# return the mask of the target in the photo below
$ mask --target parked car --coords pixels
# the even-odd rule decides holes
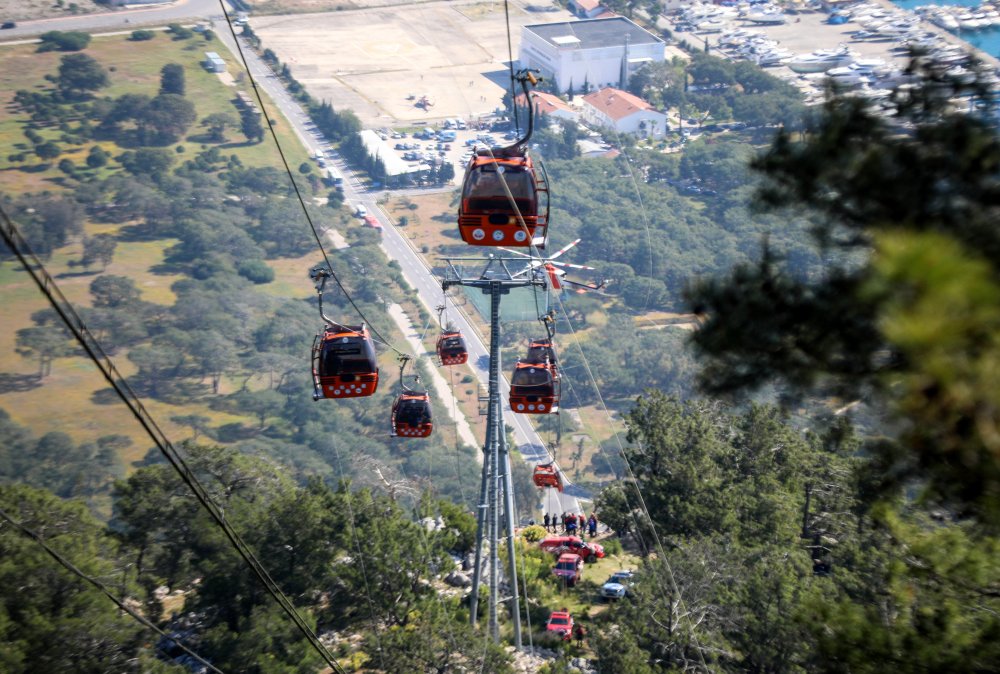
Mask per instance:
[[[595,543],[588,543],[576,536],[555,536],[544,539],[540,543],[540,549],[556,554],[571,553],[580,557],[586,562],[591,562],[597,559],[605,556],[603,546]]]
[[[550,616],[546,625],[546,631],[556,633],[561,635],[562,640],[569,641],[572,637],[574,622],[568,611],[553,611]]]
[[[632,584],[634,573],[630,570],[620,570],[613,573],[603,585],[600,591],[601,596],[606,599],[620,599],[628,596],[630,588]]]
[[[556,564],[553,570],[553,574],[564,581],[568,587],[572,587],[580,580],[583,563],[582,559],[578,555],[570,553],[566,553],[560,555]]]

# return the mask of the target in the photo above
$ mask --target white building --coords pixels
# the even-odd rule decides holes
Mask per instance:
[[[555,119],[577,122],[580,117],[580,113],[563,100],[549,93],[538,91],[531,91],[531,97],[539,116],[548,116]],[[526,107],[524,94],[521,94],[515,99],[518,106],[522,107]]]
[[[622,16],[578,21],[529,25],[522,28],[519,62],[520,67],[538,69],[545,77],[554,78],[560,93],[566,93],[572,86],[575,91],[581,91],[586,84],[590,90],[608,86],[625,87],[629,76],[644,63],[665,61],[665,42]]]
[[[581,110],[584,121],[592,126],[611,129],[617,132],[631,134],[641,137],[651,137],[658,138],[663,136],[667,127],[666,115],[655,110],[649,103],[631,93],[608,87],[584,96]]]

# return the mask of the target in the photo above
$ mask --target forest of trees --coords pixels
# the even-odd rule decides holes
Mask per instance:
[[[761,156],[736,141],[694,144],[680,157],[638,153],[607,161],[552,160],[549,173],[560,187],[560,240],[582,235],[581,256],[620,282],[619,299],[598,339],[561,354],[560,365],[575,382],[594,370],[594,388],[567,391],[580,405],[605,396],[620,407],[640,388],[648,389],[626,409],[627,443],[608,463],[615,479],[594,501],[600,516],[643,560],[631,596],[591,616],[588,648],[598,672],[987,672],[1000,664],[1000,471],[995,363],[1000,359],[1000,241],[993,216],[1000,150],[993,99],[932,70],[921,85],[896,92],[897,118],[887,122],[855,99],[835,99],[800,132],[783,131]],[[176,275],[173,305],[147,302],[134,278],[92,271],[85,321],[114,355],[131,361],[139,394],[161,403],[197,400],[245,420],[216,426],[196,414],[174,418],[202,440],[182,446],[188,465],[275,580],[350,672],[511,671],[510,654],[469,626],[468,608],[436,581],[471,549],[475,518],[462,496],[479,482],[474,450],[433,442],[388,442],[384,414],[390,394],[324,406],[310,401],[306,355],[318,319],[315,303],[267,293],[269,262],[313,250],[283,176],[208,147],[191,157],[164,149],[198,120],[181,74],[165,67],[158,92],[96,99],[111,74],[71,53],[46,92],[19,92],[16,101],[39,125],[64,124],[72,138],[113,140],[122,154],[92,160],[105,173],[67,172],[61,196],[25,193],[3,204],[47,260],[97,222],[122,226],[83,247],[80,266],[107,265],[118,241],[171,239],[162,268]],[[313,674],[323,663],[252,577],[212,520],[156,450],[131,467],[116,459],[129,440],[112,432],[82,444],[57,431],[36,434],[0,410],[0,509],[224,671]],[[8,672],[185,672],[172,643],[152,636],[6,522],[0,528],[0,666]],[[376,329],[391,333],[385,303],[406,297],[398,268],[379,255],[374,234],[357,227],[331,259]],[[40,381],[76,349],[47,309],[16,334],[19,354],[37,361]],[[655,305],[697,313],[694,359],[675,331],[637,328],[632,316]],[[373,485],[370,465],[423,481],[406,500]],[[528,551],[523,577],[532,593],[551,576],[542,555]],[[581,297],[566,305],[578,320],[595,321],[602,299]],[[971,95],[980,114],[955,115],[950,100]],[[565,648],[545,674],[575,671]],[[48,142],[30,127],[24,135],[43,159]],[[346,314],[347,299],[331,293],[326,311]],[[536,627],[548,608],[526,601]],[[180,117],[156,121],[160,102]],[[859,431],[851,410],[863,411],[869,424]]]
[[[24,134],[43,143],[37,129],[62,124],[67,143],[92,147],[87,168],[66,177],[61,195],[23,193],[4,204],[38,254],[46,258],[83,237],[83,256],[73,262],[91,272],[90,305],[79,310],[89,328],[113,357],[126,359],[137,368],[131,383],[141,395],[166,403],[201,402],[214,410],[244,417],[247,421],[215,424],[198,414],[177,415],[175,422],[190,428],[191,436],[231,444],[247,452],[275,457],[294,467],[299,475],[345,476],[377,481],[361,457],[405,476],[434,480],[439,494],[461,499],[463,486],[479,472],[472,448],[457,446],[442,433],[428,441],[393,441],[388,434],[388,413],[393,393],[390,377],[374,399],[330,405],[312,402],[309,357],[312,337],[322,325],[315,302],[277,296],[265,288],[275,277],[268,261],[316,252],[315,242],[285,175],[274,168],[245,167],[236,154],[223,154],[218,145],[206,144],[195,154],[179,154],[169,145],[196,129],[197,106],[185,96],[184,68],[170,63],[161,69],[158,92],[126,94],[110,100],[84,92],[68,97],[63,92],[67,59],[82,56],[93,81],[74,80],[74,92],[107,87],[109,72],[88,55],[63,56],[59,74],[50,90],[18,93],[15,100],[33,121]],[[386,303],[405,299],[409,293],[398,269],[377,250],[378,236],[368,229],[344,228],[351,248],[329,253],[335,269],[378,333],[390,336],[396,330],[385,312]],[[137,279],[102,272],[114,259],[117,242],[170,240],[161,271],[182,276],[170,288],[176,300],[168,306],[144,300]],[[17,335],[18,354],[36,361],[42,384],[60,358],[79,353],[52,311],[39,311]],[[310,205],[312,220],[322,227],[351,222],[344,211]],[[61,495],[108,501],[108,483],[101,493],[72,483],[57,490]],[[344,294],[326,293],[326,312],[339,315],[352,310]],[[119,225],[114,234],[86,235],[87,224],[94,222]],[[333,438],[354,437],[351,447],[336,447]],[[118,154],[102,150],[109,140],[123,150]],[[306,266],[302,268],[302,286],[310,289]],[[102,404],[115,404],[113,397],[98,397]],[[236,386],[223,390],[224,379]]]

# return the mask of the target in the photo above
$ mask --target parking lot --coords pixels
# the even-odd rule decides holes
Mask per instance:
[[[441,123],[415,131],[383,127],[376,131],[390,149],[411,167],[438,165],[447,162],[453,165],[456,174],[451,184],[460,185],[463,179],[465,168],[476,147],[495,147],[510,144],[517,136],[511,131],[490,131],[486,129],[446,127]],[[307,123],[305,129],[325,152],[316,154],[312,157],[322,169],[340,175],[329,160],[333,156],[333,149],[325,140],[313,123]],[[439,135],[442,131],[449,134],[443,138]]]
[[[435,125],[439,128],[429,127],[413,133],[406,133],[400,130],[382,129],[381,134],[396,154],[411,166],[438,164],[445,162],[451,163],[455,169],[455,177],[451,183],[457,185],[461,184],[465,168],[476,147],[494,147],[509,144],[516,136],[511,132],[470,129],[445,128],[441,125]]]

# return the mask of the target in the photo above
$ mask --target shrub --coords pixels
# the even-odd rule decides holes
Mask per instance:
[[[134,41],[147,41],[153,39],[155,36],[155,32],[148,30],[137,30],[132,32],[129,40]]]
[[[50,31],[41,35],[38,52],[57,51],[79,51],[87,47],[91,39],[90,35],[86,33],[75,31]]]
[[[177,23],[169,24],[168,29],[174,36],[174,40],[181,40],[190,38],[195,34],[191,30]]]
[[[544,527],[537,525],[532,525],[522,530],[522,536],[524,540],[530,543],[535,543],[545,538],[546,534]]]
[[[622,554],[623,550],[622,544],[619,538],[615,537],[601,541],[607,556]]]
[[[275,276],[274,272],[263,260],[255,259],[241,261],[237,267],[238,273],[245,278],[256,284],[264,284],[273,281]]]
[[[35,151],[40,158],[44,160],[54,159],[60,155],[61,151],[56,143],[49,141],[36,146]]]
[[[86,159],[87,166],[95,169],[106,165],[108,161],[108,153],[99,146],[95,145],[90,150]]]

